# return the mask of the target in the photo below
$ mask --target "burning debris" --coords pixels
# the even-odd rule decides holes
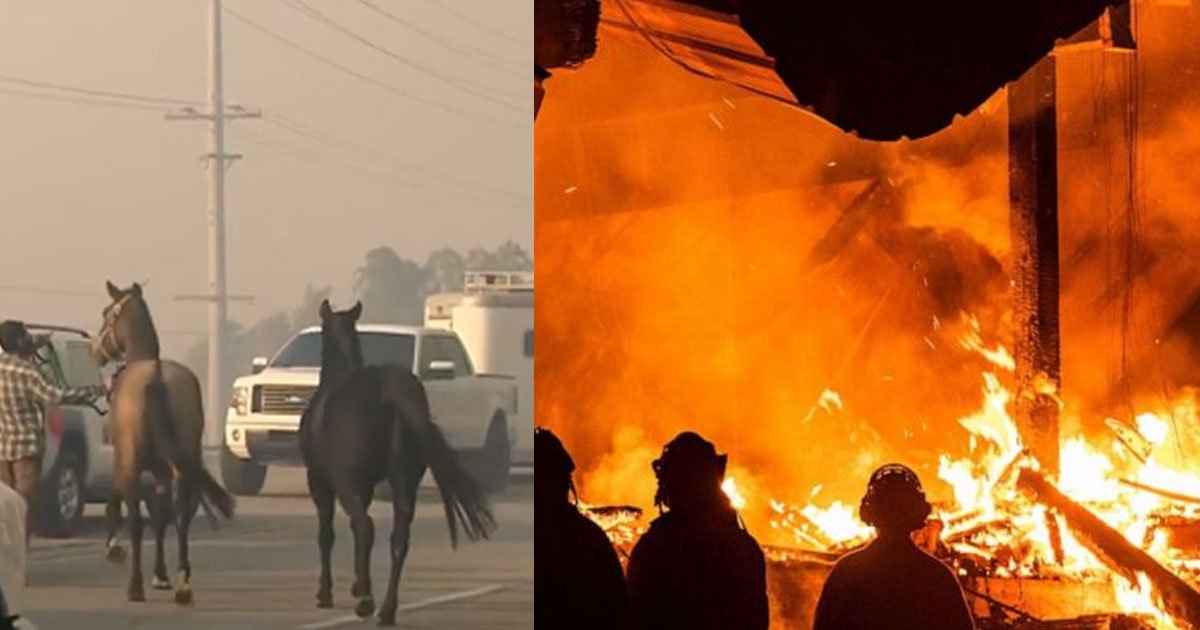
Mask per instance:
[[[1152,413],[1139,414],[1132,425],[1109,419],[1114,436],[1112,450],[1107,453],[1076,437],[1062,444],[1060,476],[1052,481],[1025,447],[1009,412],[1012,398],[999,373],[984,372],[982,408],[959,421],[970,434],[970,453],[961,459],[942,455],[937,476],[953,489],[953,499],[937,505],[925,528],[914,535],[915,542],[954,569],[980,616],[980,628],[1200,628],[1200,494],[1200,478],[1159,463],[1159,453],[1177,440],[1168,423]],[[835,500],[822,508],[814,502],[822,488],[814,488],[808,504],[796,505],[749,493],[742,480],[730,475],[722,486],[732,505],[748,518],[755,512],[766,512],[765,522],[774,534],[782,533],[789,544],[766,547],[776,599],[792,596],[813,603],[823,577],[837,558],[868,543],[875,532],[859,519],[853,506]],[[625,559],[644,529],[643,510],[633,506],[583,506],[584,513],[600,524]],[[986,346],[969,317],[960,344],[979,353],[1006,375],[1012,360],[1003,345]],[[1076,606],[1050,602],[1072,591]],[[812,614],[794,611],[780,626]],[[1070,620],[1047,621],[1057,615]]]

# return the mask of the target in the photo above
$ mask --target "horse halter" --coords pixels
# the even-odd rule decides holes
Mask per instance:
[[[96,342],[96,347],[101,354],[105,362],[111,362],[119,360],[124,355],[124,349],[117,346],[115,326],[120,317],[125,306],[134,295],[126,294],[109,309],[105,316],[104,323]]]

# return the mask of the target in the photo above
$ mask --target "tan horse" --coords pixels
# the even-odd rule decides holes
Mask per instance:
[[[174,522],[178,533],[179,561],[175,599],[181,606],[192,603],[188,541],[189,524],[201,502],[209,503],[229,519],[233,513],[233,499],[203,466],[201,441],[204,425],[201,390],[196,374],[182,364],[160,358],[159,339],[139,284],[125,291],[108,282],[107,289],[112,301],[103,311],[103,324],[92,344],[92,354],[102,366],[114,361],[123,361],[126,365],[113,382],[110,405],[110,430],[115,450],[114,489],[107,506],[109,559],[123,561],[124,553],[115,539],[120,524],[122,501],[129,509],[132,564],[128,589],[129,601],[145,601],[140,553],[144,523],[140,508],[142,474],[149,471],[155,479],[154,503],[156,555],[152,585],[159,590],[171,589],[164,559],[163,540],[168,522]]]

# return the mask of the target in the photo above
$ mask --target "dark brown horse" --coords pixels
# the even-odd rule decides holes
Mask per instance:
[[[188,544],[189,525],[201,501],[209,503],[228,519],[233,513],[233,500],[203,466],[201,443],[204,419],[199,381],[190,369],[174,361],[161,359],[157,333],[140,286],[135,283],[128,291],[106,283],[111,302],[103,311],[103,325],[92,346],[93,355],[102,366],[114,361],[123,361],[125,366],[113,383],[110,402],[110,429],[115,451],[114,490],[107,504],[109,557],[115,561],[124,560],[124,553],[115,539],[121,520],[121,502],[128,506],[132,563],[127,595],[130,601],[145,601],[141,563],[141,546],[144,523],[140,508],[143,472],[151,472],[155,481],[153,503],[156,555],[152,586],[163,591],[171,588],[164,560],[164,539],[167,523],[174,522],[178,533],[179,561],[175,600],[182,606],[193,602]]]
[[[355,546],[355,581],[350,593],[358,600],[354,612],[365,619],[375,611],[368,561],[374,541],[374,524],[368,513],[375,487],[386,479],[393,494],[393,529],[391,537],[391,566],[386,595],[379,612],[380,625],[395,624],[399,578],[409,549],[410,527],[415,512],[418,487],[427,467],[432,471],[444,503],[452,544],[456,544],[459,524],[469,539],[487,538],[496,525],[481,490],[462,467],[432,418],[424,387],[410,369],[399,365],[365,366],[357,329],[362,304],[343,312],[333,312],[326,300],[319,311],[322,324],[321,367],[318,387],[301,418],[299,436],[311,496],[317,508],[321,570],[317,599],[319,607],[333,607],[330,556],[334,539],[333,522],[335,498],[350,517]]]

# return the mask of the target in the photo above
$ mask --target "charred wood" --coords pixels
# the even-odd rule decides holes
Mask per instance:
[[[1167,612],[1174,617],[1195,626],[1200,626],[1200,595],[1190,586],[1089,511],[1063,494],[1040,473],[1027,468],[1018,476],[1018,487],[1034,496],[1038,501],[1059,512],[1079,541],[1110,569],[1137,585],[1139,573],[1145,575]]]

